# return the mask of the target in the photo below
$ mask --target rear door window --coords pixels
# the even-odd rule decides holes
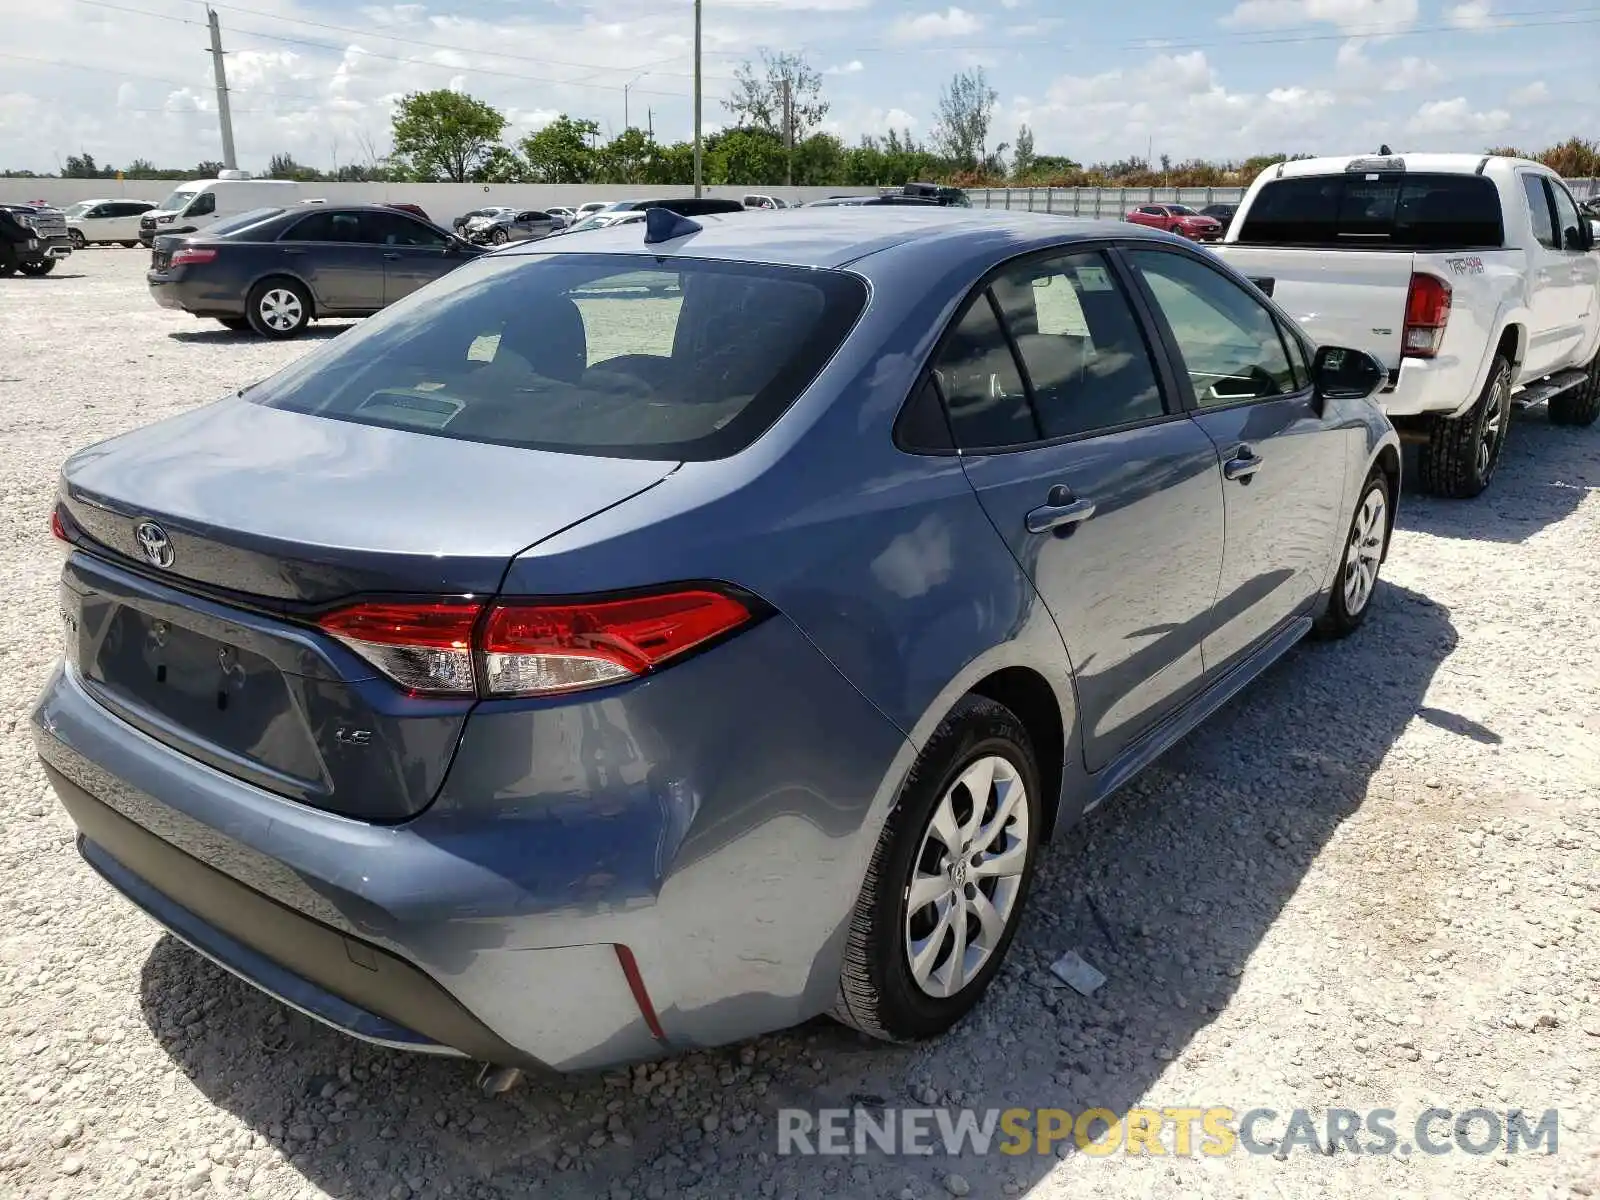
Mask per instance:
[[[1092,251],[1020,263],[997,277],[991,286],[1029,378],[1043,438],[1052,439],[1109,429],[1163,416],[1165,411],[1149,351],[1136,316],[1104,258]]]
[[[582,454],[664,460],[706,460],[734,454],[758,438],[809,385],[847,335],[865,305],[867,290],[861,278],[845,272],[655,256],[567,254],[488,258],[463,265],[427,289],[425,298],[408,298],[300,360],[246,393],[255,403],[332,418],[458,439]]]
[[[1450,175],[1397,172],[1350,172],[1337,175],[1278,179],[1265,184],[1248,207],[1237,239],[1242,243],[1323,247],[1494,248],[1504,244],[1499,193],[1492,181],[1478,175]]]
[[[293,226],[283,234],[281,240],[300,242],[328,242],[355,243],[361,241],[358,214],[354,213],[322,210],[311,214]]]
[[[1551,211],[1549,195],[1544,180],[1536,174],[1526,173],[1520,176],[1529,212],[1532,231],[1537,241],[1548,248],[1555,249],[1559,247]]]
[[[1010,344],[986,290],[977,296],[947,337],[934,364],[934,373],[944,397],[951,429],[958,446],[966,450],[997,449],[1029,444],[1042,438]]]

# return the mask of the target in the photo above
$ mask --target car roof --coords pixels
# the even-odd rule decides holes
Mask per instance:
[[[759,222],[741,214],[698,215],[690,219],[702,227],[700,232],[678,241],[647,246],[636,223],[589,230],[583,239],[562,246],[564,239],[512,245],[498,254],[595,253],[671,255],[834,269],[896,247],[927,247],[954,258],[967,254],[975,261],[998,260],[1065,240],[1107,238],[1167,240],[1165,235],[1120,221],[1079,219],[1035,213],[888,205],[852,205],[827,208],[791,208],[764,215]]]

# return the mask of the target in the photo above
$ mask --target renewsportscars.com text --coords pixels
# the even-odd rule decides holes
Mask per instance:
[[[1239,1153],[1286,1156],[1293,1153],[1375,1155],[1504,1155],[1520,1153],[1556,1154],[1558,1149],[1559,1110],[1549,1108],[1536,1116],[1518,1108],[1501,1112],[1480,1108],[1455,1111],[1434,1107],[1405,1118],[1392,1109],[1326,1109],[1319,1114],[1307,1109],[1167,1107],[1130,1109],[1120,1115],[1108,1109],[970,1109],[916,1108],[780,1110],[776,1124],[779,1155],[858,1155],[870,1152],[911,1155],[960,1154],[1055,1155],[1070,1145],[1088,1155],[1221,1156]]]

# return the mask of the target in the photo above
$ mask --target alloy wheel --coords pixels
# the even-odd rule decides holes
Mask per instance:
[[[303,308],[299,297],[289,289],[275,288],[264,293],[260,301],[259,310],[263,322],[275,331],[286,332],[297,327],[303,316]]]
[[[1018,907],[1032,836],[1026,787],[1017,768],[1006,758],[990,754],[966,766],[934,808],[913,865],[906,899],[904,943],[912,978],[923,992],[934,997],[951,997],[962,991],[979,973],[1001,943]]]
[[[1387,506],[1382,488],[1372,487],[1367,493],[1354,522],[1344,567],[1343,594],[1345,610],[1352,617],[1362,612],[1372,596],[1379,572],[1387,529]]]
[[[1509,418],[1509,377],[1502,377],[1496,386],[1483,419],[1477,450],[1476,465],[1478,476],[1486,482],[1494,472],[1504,438],[1505,428]]]

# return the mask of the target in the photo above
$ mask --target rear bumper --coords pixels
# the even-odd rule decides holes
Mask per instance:
[[[788,1026],[827,1010],[836,992],[844,934],[888,792],[911,762],[906,740],[781,616],[659,678],[577,702],[479,704],[439,797],[423,814],[401,825],[376,825],[320,811],[219,772],[145,735],[96,702],[69,666],[54,674],[33,715],[35,745],[84,839],[83,855],[124,895],[189,944],[268,993],[360,1038],[419,1049],[572,1071],[649,1058]]]
[[[1392,390],[1379,393],[1377,398],[1391,419],[1431,414],[1454,418],[1468,410],[1477,399],[1478,388],[1474,366],[1470,367],[1453,357],[1442,356],[1434,359],[1402,357]]]
[[[242,318],[245,313],[245,298],[229,289],[221,289],[188,275],[175,275],[151,269],[147,272],[146,279],[151,296],[161,307],[188,312],[196,316]]]

